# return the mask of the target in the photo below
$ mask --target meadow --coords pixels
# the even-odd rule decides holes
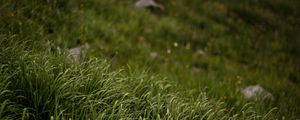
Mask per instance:
[[[296,0],[253,0],[249,1],[229,0],[161,0],[164,10],[134,9],[135,0],[72,0],[0,0],[0,119],[45,120],[49,119],[53,120],[68,119],[76,120],[87,119],[196,119],[210,120],[215,119],[300,119],[300,114],[300,48],[300,19],[300,2]],[[247,86],[259,84],[274,96],[274,100],[246,100],[240,91]],[[79,63],[70,62],[67,50],[84,44],[89,44],[85,58]]]

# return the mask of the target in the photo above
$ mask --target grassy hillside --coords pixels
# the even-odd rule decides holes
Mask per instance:
[[[84,1],[54,0],[50,1],[38,0],[27,1],[9,0],[1,0],[0,5],[0,64],[1,68],[0,77],[0,118],[5,119],[127,119],[269,119],[293,119],[300,118],[300,87],[300,37],[298,33],[300,28],[299,17],[299,0],[256,0],[250,1],[228,0],[187,0],[162,0],[161,4],[165,7],[165,11],[137,10],[133,8],[134,0],[96,0]],[[259,84],[274,95],[275,101],[257,101],[245,100],[240,91],[245,86]],[[85,60],[80,64],[70,62],[67,58],[67,50],[86,43],[90,45]]]

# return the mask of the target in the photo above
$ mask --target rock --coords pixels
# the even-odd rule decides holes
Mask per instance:
[[[197,74],[200,73],[201,69],[199,67],[195,66],[192,67],[192,72],[193,74]]]
[[[136,2],[134,6],[135,6],[136,9],[147,8],[156,8],[162,10],[164,10],[164,7],[161,5],[155,2],[155,0],[140,0]]]
[[[265,90],[262,86],[258,85],[252,85],[254,86],[249,86],[242,90],[242,93],[246,99],[261,100],[269,99],[270,100],[274,100],[274,98],[272,94]]]
[[[159,56],[158,53],[154,52],[153,52],[150,53],[150,58],[153,59],[159,58],[157,57]]]
[[[86,44],[73,48],[72,48],[68,50],[69,58],[70,60],[77,63],[81,62],[84,57],[85,57],[85,53],[88,48],[89,48],[89,44],[86,43]]]
[[[202,49],[198,49],[195,54],[198,56],[202,56],[206,54]]]

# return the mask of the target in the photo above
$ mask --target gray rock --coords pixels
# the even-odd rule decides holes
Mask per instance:
[[[152,8],[150,7],[161,9],[159,10],[164,10],[164,7],[161,5],[157,3],[153,0],[140,0],[136,2],[134,6],[136,9],[147,8]]]
[[[261,100],[269,99],[270,100],[274,100],[274,98],[272,94],[264,89],[262,86],[258,85],[252,85],[254,86],[249,86],[245,88],[241,91],[242,93],[246,99]]]
[[[86,51],[89,47],[89,44],[86,43],[86,44],[73,48],[69,49],[68,52],[69,56],[68,56],[71,62],[72,61],[78,63],[82,61],[82,60],[85,56]]]

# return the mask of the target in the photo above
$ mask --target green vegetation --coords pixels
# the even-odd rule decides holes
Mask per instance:
[[[300,28],[300,9],[298,0],[255,0],[249,1],[227,0],[213,0],[209,1],[201,0],[164,0],[160,2],[165,6],[165,11],[135,10],[132,6],[135,0],[91,0],[87,1],[55,0],[21,0],[1,0],[0,6],[0,119],[276,119],[295,119],[300,118],[300,88],[300,37],[298,33]],[[245,86],[259,84],[272,93],[275,99],[274,101],[253,101],[244,99],[240,91]],[[79,64],[70,62],[67,58],[67,50],[85,43],[90,44],[85,61]]]

